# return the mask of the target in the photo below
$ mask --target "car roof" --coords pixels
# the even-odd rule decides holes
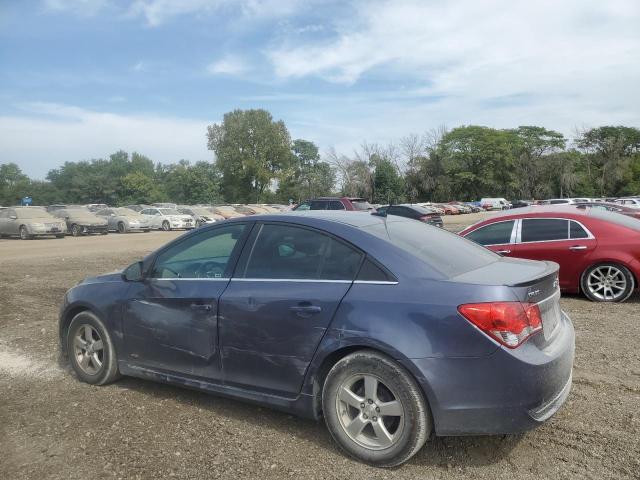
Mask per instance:
[[[307,210],[305,211],[292,211],[280,214],[276,213],[255,215],[248,217],[251,220],[261,221],[291,221],[296,224],[298,220],[313,219],[343,224],[359,228],[377,224],[387,221],[385,216],[373,215],[367,212],[343,211],[317,210]],[[393,216],[393,221],[413,221],[402,217]],[[243,217],[236,219],[229,219],[228,221],[246,221],[247,217]],[[392,221],[390,216],[388,221]]]

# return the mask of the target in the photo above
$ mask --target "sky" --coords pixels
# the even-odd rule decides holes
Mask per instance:
[[[364,142],[386,144],[412,133],[420,134],[434,128],[476,124],[499,128],[538,124],[572,137],[578,129],[610,124],[640,127],[640,2],[636,0],[481,0],[380,0],[358,1],[279,0],[0,0],[0,163],[16,162],[31,177],[44,178],[49,170],[69,161],[103,158],[120,149],[136,151],[160,162],[212,160],[214,154],[206,149],[206,125],[222,121],[224,113],[237,109],[263,108],[285,122],[293,138],[312,140],[325,152],[332,148],[348,156]]]

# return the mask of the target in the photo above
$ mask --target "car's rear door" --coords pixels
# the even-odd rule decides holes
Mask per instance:
[[[517,242],[514,253],[517,257],[535,260],[547,260],[557,262],[560,266],[560,287],[564,289],[573,289],[577,288],[580,276],[586,267],[588,258],[593,252],[597,245],[597,241],[591,232],[579,222],[564,218],[524,218],[518,227]]]
[[[123,311],[123,326],[127,361],[142,367],[212,380],[220,380],[220,363],[218,343],[218,302],[228,283],[249,227],[247,223],[238,222],[223,225],[189,236],[159,252],[150,270],[142,282],[132,282],[128,298]]]
[[[219,329],[222,361],[225,383],[235,386],[293,398],[299,393],[306,370],[341,301],[351,286],[363,257],[355,248],[321,231],[296,225],[274,222],[256,224],[244,250],[233,277],[220,302]]]
[[[517,224],[517,220],[505,220],[484,225],[466,234],[465,237],[503,256],[510,256],[515,255],[516,228]]]

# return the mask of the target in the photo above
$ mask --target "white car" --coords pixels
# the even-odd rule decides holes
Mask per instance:
[[[155,208],[150,208],[144,209],[139,213],[148,219],[152,229],[161,229],[167,231],[174,229],[193,229],[195,225],[192,217],[188,215],[182,214],[176,209],[166,208]]]
[[[627,207],[635,208],[639,208],[640,210],[640,198],[620,198],[615,200],[615,204],[616,203],[623,205]]]
[[[503,198],[481,198],[480,201],[480,206],[487,210],[504,210],[512,208],[512,204]]]

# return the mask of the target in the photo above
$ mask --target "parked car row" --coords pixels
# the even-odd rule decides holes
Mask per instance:
[[[54,236],[61,239],[67,234],[75,236],[94,234],[106,235],[110,232],[124,233],[135,232],[148,232],[152,230],[170,230],[181,229],[188,230],[226,219],[251,215],[286,211],[290,207],[282,205],[178,205],[170,203],[158,203],[151,205],[129,205],[125,207],[114,207],[96,203],[84,205],[55,204],[44,207],[34,206],[0,207],[0,236],[5,237],[15,236],[26,240],[42,236]]]

